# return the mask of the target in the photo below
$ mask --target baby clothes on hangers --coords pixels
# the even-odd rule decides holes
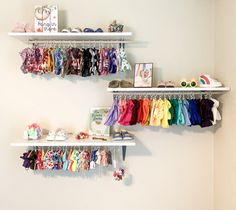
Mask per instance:
[[[189,103],[190,117],[191,125],[200,125],[201,123],[201,119],[198,108],[198,101],[195,99],[191,99],[190,101],[189,99]]]
[[[212,100],[206,99],[202,99],[200,102],[199,106],[201,118],[202,119],[201,122],[201,127],[207,127],[212,126],[213,116],[212,107],[213,109],[214,102]]]
[[[151,109],[151,113],[149,125],[156,126],[160,126],[161,124],[162,118],[163,120],[164,113],[163,100],[161,99],[155,100],[157,99],[153,99],[152,102]]]
[[[182,111],[184,118],[185,124],[186,126],[190,126],[191,124],[190,118],[189,107],[189,102],[185,99],[183,99]]]
[[[132,116],[132,111],[134,107],[134,104],[132,100],[130,99],[129,99],[126,104],[126,106],[123,114],[120,118],[119,120],[119,124],[126,126],[130,125],[130,123]]]
[[[119,71],[123,72],[130,71],[131,71],[131,66],[128,61],[127,58],[126,52],[125,51],[123,47],[119,49],[118,54],[119,60],[118,58],[119,62]]]
[[[132,114],[131,119],[129,124],[131,125],[135,125],[137,123],[138,113],[139,105],[139,101],[135,99],[136,100],[132,100],[132,101],[134,105],[132,110]]]
[[[210,97],[211,102],[212,100],[214,104],[213,105],[212,110],[213,116],[212,125],[215,125],[216,123],[216,121],[220,121],[221,120],[221,116],[218,110],[219,105],[219,101],[215,99],[211,98]]]
[[[167,128],[171,125],[183,125],[187,126],[196,125],[200,125],[201,127],[205,127],[213,125],[213,122],[221,118],[217,109],[217,101],[214,101],[214,99],[192,99],[188,100],[183,98],[176,99],[176,98],[169,100],[165,98],[164,100],[160,98],[151,100],[147,98],[141,99],[119,99],[115,98],[112,107],[109,112],[107,116],[107,120],[105,124],[109,126],[113,125],[117,122],[122,125],[127,126],[138,124],[144,125],[157,126],[162,126],[163,128]]]
[[[104,124],[108,126],[111,126],[115,124],[118,120],[118,101],[115,99],[113,102],[112,108],[110,110],[107,116],[106,122]]]
[[[69,153],[65,150],[57,149],[48,149],[46,153],[40,149],[30,150],[24,153],[20,158],[23,159],[23,167],[27,169],[36,170],[61,170],[73,172],[78,172],[81,170],[88,170],[96,167],[96,163],[102,166],[107,166],[112,164],[112,154],[110,150],[104,149],[100,149],[98,154],[98,149],[92,150],[91,156],[89,150],[84,150],[80,151],[77,149],[71,149]],[[68,160],[70,160],[70,164],[68,166]]]
[[[98,49],[94,48],[80,48],[74,47],[62,48],[58,47],[54,48],[38,47],[31,48],[27,48],[23,49],[20,53],[22,61],[21,69],[23,73],[27,73],[42,74],[53,73],[56,75],[61,75],[63,78],[67,75],[78,75],[83,77],[87,77],[93,75],[105,75],[117,73],[119,67],[125,70],[131,69],[126,57],[124,49],[119,50],[114,48],[102,48]]]
[[[169,101],[171,106],[170,106],[169,110],[170,114],[170,119],[168,120],[168,124],[171,125],[173,124],[174,116],[174,104],[171,98]]]
[[[113,47],[109,52],[109,73],[112,73],[113,74],[117,72],[117,58],[116,51]]]
[[[169,110],[170,110],[171,106],[170,100],[169,102],[166,98],[165,98],[163,102],[163,117],[161,122],[161,126],[164,128],[169,128],[169,123],[168,123],[171,118],[171,114]]]
[[[143,107],[142,109],[143,104],[143,100],[141,99],[138,100],[139,106],[139,108],[137,114],[138,115],[137,118],[137,123],[141,124],[142,123],[143,115]]]
[[[185,120],[184,115],[182,109],[183,111],[183,104],[181,99],[178,99],[177,102],[177,125],[185,125]]]
[[[83,67],[81,72],[81,76],[84,77],[86,77],[91,76],[91,72],[90,72],[92,64],[91,63],[92,55],[91,57],[90,49],[86,49],[84,50],[83,59]]]
[[[143,115],[142,124],[143,126],[147,124],[149,121],[150,104],[150,100],[146,98],[147,99],[143,99],[142,107],[142,111]]]

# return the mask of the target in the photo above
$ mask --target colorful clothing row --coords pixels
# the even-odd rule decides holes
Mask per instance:
[[[70,151],[64,150],[53,150],[53,149],[46,151],[38,149],[39,150],[30,150],[24,153],[20,158],[23,159],[23,167],[27,169],[38,170],[62,170],[66,171],[77,172],[91,169],[95,169],[96,165],[107,166],[112,164],[112,155],[111,151],[104,149],[97,149],[90,151],[86,150],[72,149]]]
[[[140,100],[134,99],[115,99],[106,119],[105,125],[111,126],[117,123],[124,126],[129,126],[137,124],[140,124],[144,126],[160,126],[164,128],[169,128],[170,125],[179,125],[192,126],[199,125],[202,127],[208,127],[216,124],[216,120],[222,120],[219,111],[218,112],[219,102],[215,99],[193,99],[189,100],[185,99],[151,99],[145,98]]]
[[[93,75],[105,75],[117,73],[119,71],[123,72],[131,70],[131,67],[127,59],[125,50],[122,48],[114,49],[116,48],[99,48],[101,49],[91,48],[83,49],[77,48],[37,48],[27,48],[23,49],[20,53],[22,60],[21,70],[25,73],[41,74],[48,74],[52,73],[56,75],[60,75],[63,77],[67,75],[78,75],[83,77],[87,77]]]

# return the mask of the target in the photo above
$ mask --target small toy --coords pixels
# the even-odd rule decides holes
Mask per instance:
[[[120,168],[120,169],[113,172],[113,177],[114,177],[116,181],[118,181],[122,180],[125,174],[125,173],[124,169]]]
[[[89,138],[89,134],[88,134],[85,132],[80,132],[80,133],[76,135],[76,139],[78,140],[85,139]]]
[[[123,32],[124,25],[120,24],[119,25],[115,19],[109,26],[108,31],[111,32]]]
[[[180,83],[180,86],[185,88],[190,87],[197,87],[198,83],[197,85],[197,81],[194,77],[191,81],[187,81],[186,79],[182,79]]]
[[[33,140],[37,140],[41,138],[42,136],[42,130],[40,126],[36,123],[34,123],[30,125],[27,128],[27,130],[25,130],[24,135],[24,139]]]

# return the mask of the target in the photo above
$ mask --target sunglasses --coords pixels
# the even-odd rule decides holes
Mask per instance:
[[[197,87],[197,83],[195,79],[193,79],[190,81],[182,80],[180,84],[181,87]]]

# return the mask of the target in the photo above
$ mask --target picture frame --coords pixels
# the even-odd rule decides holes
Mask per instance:
[[[110,107],[95,107],[90,109],[90,122],[89,131],[89,135],[98,136],[106,136],[106,137],[110,136],[110,126],[106,126],[104,123],[106,122],[107,114],[109,113]]]
[[[153,63],[137,63],[135,64],[134,73],[134,87],[152,87],[153,75]]]

